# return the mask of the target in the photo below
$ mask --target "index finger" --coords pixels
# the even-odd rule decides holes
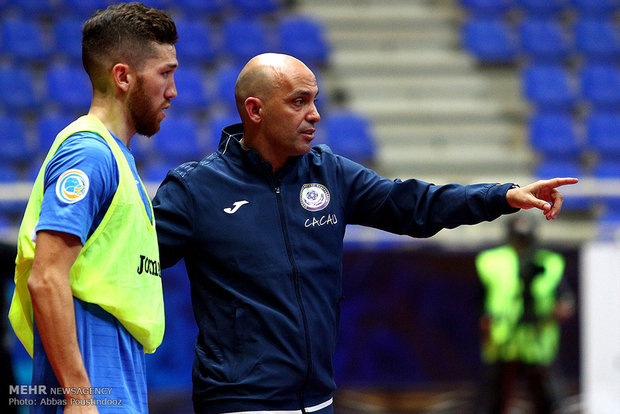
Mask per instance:
[[[560,186],[574,184],[578,183],[579,179],[572,177],[563,177],[561,178],[555,178],[547,180],[549,185],[551,188],[555,188]]]

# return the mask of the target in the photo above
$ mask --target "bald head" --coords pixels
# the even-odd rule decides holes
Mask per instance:
[[[262,100],[268,99],[274,91],[278,88],[295,73],[304,72],[311,72],[309,68],[301,61],[291,56],[282,54],[270,53],[266,53],[254,57],[247,63],[240,73],[237,80],[235,88],[235,97],[237,108],[242,120],[245,120],[244,102],[249,97],[256,97]]]

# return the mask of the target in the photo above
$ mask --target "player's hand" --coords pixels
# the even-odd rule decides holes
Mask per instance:
[[[537,208],[543,211],[548,221],[556,218],[561,209],[563,201],[563,196],[556,188],[564,185],[575,184],[578,182],[578,178],[555,178],[547,180],[540,180],[521,188],[514,188],[507,191],[506,198],[508,203],[511,207],[525,209]]]

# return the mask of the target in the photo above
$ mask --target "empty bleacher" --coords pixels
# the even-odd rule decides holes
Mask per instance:
[[[322,136],[316,140],[339,146],[327,133],[331,111],[337,120],[347,110],[363,116],[371,139],[361,160],[385,175],[404,178],[415,177],[439,183],[513,180],[521,182],[554,172],[549,155],[550,141],[535,134],[563,134],[568,137],[560,151],[564,167],[572,162],[583,181],[578,190],[568,189],[567,194],[590,199],[577,217],[566,218],[556,238],[566,237],[578,242],[595,236],[592,219],[599,213],[601,188],[598,180],[614,181],[615,158],[599,146],[614,139],[600,137],[598,124],[620,112],[620,42],[617,19],[618,1],[558,0],[541,2],[524,0],[459,0],[430,3],[403,1],[330,2],[326,1],[159,0],[146,3],[169,10],[177,22],[181,39],[177,47],[181,67],[177,73],[180,94],[170,113],[192,118],[195,125],[195,153],[186,150],[185,157],[198,158],[215,148],[218,137],[214,136],[223,120],[237,119],[231,93],[238,70],[251,55],[265,51],[281,51],[299,56],[316,72],[321,83]],[[24,160],[41,160],[53,135],[42,130],[52,119],[70,119],[88,108],[90,88],[79,59],[79,27],[95,7],[104,7],[108,1],[35,0],[5,1],[0,4],[0,113],[23,127],[9,138],[3,130],[7,144],[16,136],[24,141],[23,151],[10,160],[19,184],[32,180],[34,169]],[[156,136],[151,142],[135,144],[139,167],[153,171],[172,162],[163,162]],[[470,229],[441,236],[446,240],[475,240],[482,235]],[[169,117],[171,130],[181,116]],[[500,233],[485,230],[483,238]]]
[[[179,93],[160,132],[150,139],[135,137],[132,141],[132,152],[152,194],[169,169],[185,161],[199,159],[217,149],[221,128],[225,123],[238,121],[234,100],[234,85],[239,71],[249,58],[259,53],[271,51],[291,54],[305,61],[319,76],[330,65],[330,49],[324,27],[319,19],[297,12],[290,0],[152,0],[145,3],[168,11],[176,22],[180,39],[177,45],[177,54],[180,66],[174,77]],[[3,169],[0,173],[1,198],[11,199],[11,211],[1,211],[13,230],[5,233],[14,237],[29,193],[29,188],[56,134],[73,119],[87,112],[91,98],[91,85],[81,63],[81,27],[86,18],[98,8],[102,8],[113,2],[106,0],[1,0],[0,5],[0,115]],[[374,157],[372,137],[368,134],[362,162],[371,162]],[[330,95],[325,89],[321,97],[322,109],[329,107]],[[335,116],[329,123],[334,127],[345,116]],[[351,115],[355,111],[344,106]],[[355,151],[348,154],[355,159]]]
[[[580,184],[564,190],[568,198],[564,215],[552,225],[541,227],[543,239],[557,243],[579,243],[597,237],[597,219],[605,208],[604,194],[617,198],[620,194],[620,177],[600,176],[597,166],[602,152],[594,148],[586,127],[587,119],[599,112],[616,113],[620,90],[616,87],[619,64],[615,45],[618,32],[618,2],[598,0],[455,0],[438,2],[382,1],[358,1],[336,2],[314,0],[301,2],[303,11],[321,18],[327,27],[333,51],[329,83],[345,87],[353,105],[372,120],[378,145],[377,170],[385,175],[399,178],[416,177],[439,183],[451,182],[512,181],[523,183],[571,171],[579,173]],[[499,240],[502,235],[500,222],[440,233],[433,240],[450,244],[469,245]],[[530,136],[531,131],[541,132],[541,116],[550,113],[564,114],[572,119],[568,126],[564,116],[557,116],[557,126],[546,118],[543,129],[565,133],[569,140],[556,149],[562,162],[548,158],[551,145],[544,152],[535,147],[539,138]]]

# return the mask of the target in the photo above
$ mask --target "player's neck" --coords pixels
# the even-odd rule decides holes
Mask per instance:
[[[131,137],[135,134],[135,130],[130,124],[127,119],[127,115],[121,109],[121,105],[113,105],[97,104],[94,100],[89,111],[89,115],[92,115],[98,118],[110,132],[124,143],[128,148],[130,143]]]

